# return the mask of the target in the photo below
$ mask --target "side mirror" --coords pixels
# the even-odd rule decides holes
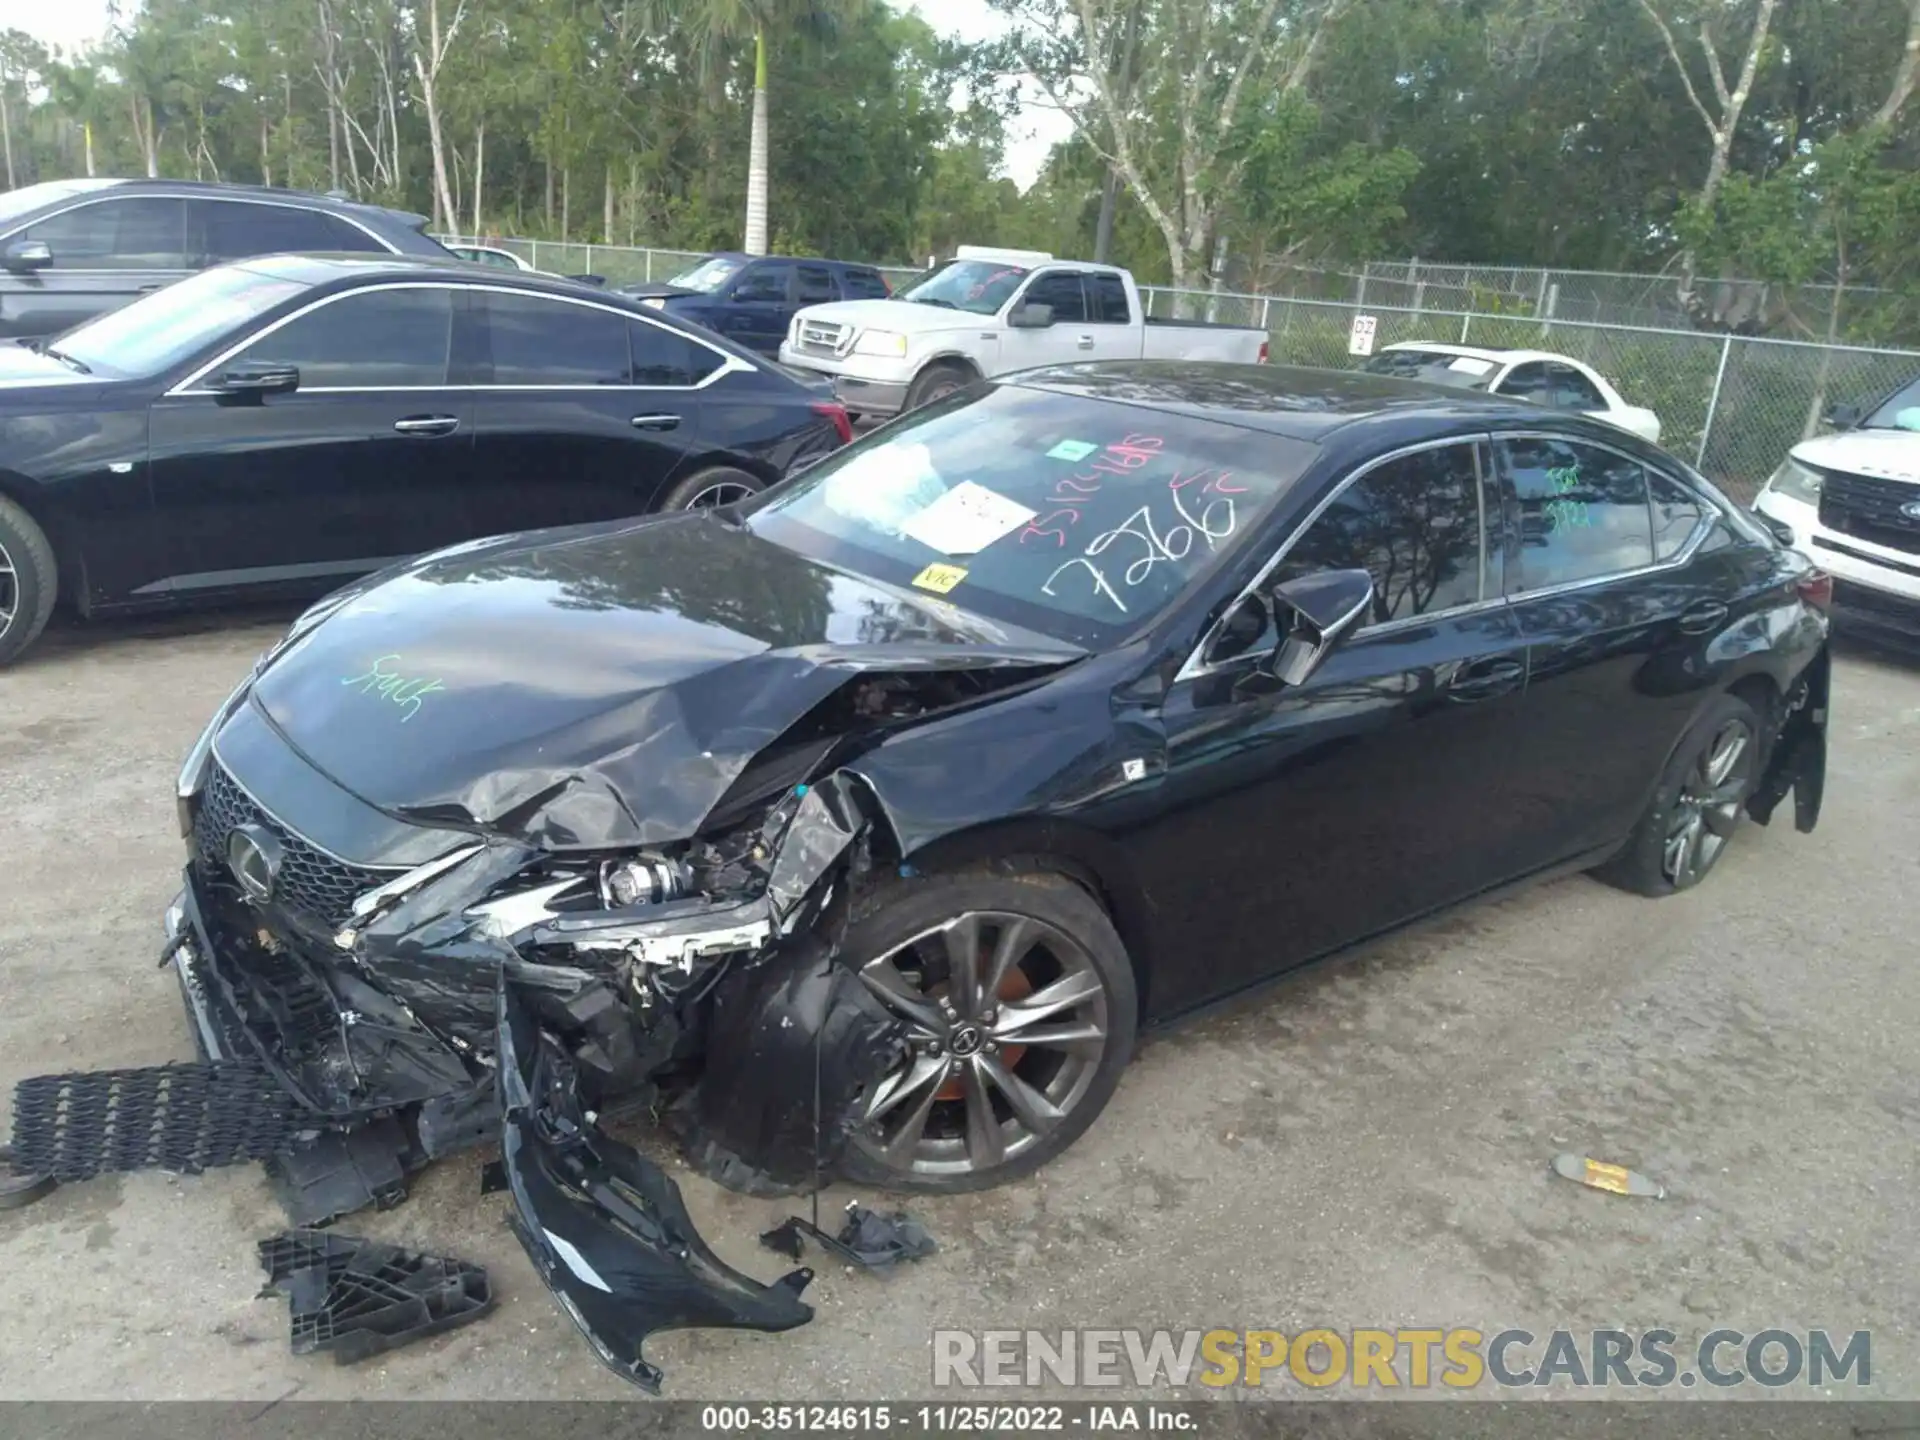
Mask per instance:
[[[294,365],[268,364],[243,364],[232,367],[221,374],[213,387],[224,395],[240,398],[262,398],[269,395],[291,393],[299,388],[300,372]]]
[[[1336,570],[1301,576],[1276,586],[1270,593],[1286,634],[1272,661],[1272,673],[1283,683],[1294,687],[1304,683],[1343,637],[1355,628],[1370,612],[1374,595],[1373,580],[1366,570]]]
[[[50,267],[53,262],[53,253],[46,241],[16,240],[9,243],[0,257],[0,266],[10,273],[24,274]]]
[[[1825,423],[1836,430],[1849,430],[1858,426],[1863,417],[1860,405],[1847,403],[1837,403],[1830,406],[1824,416]]]
[[[1048,328],[1054,323],[1052,306],[1046,304],[1032,303],[1024,303],[1015,307],[1009,314],[1007,324],[1012,328]]]

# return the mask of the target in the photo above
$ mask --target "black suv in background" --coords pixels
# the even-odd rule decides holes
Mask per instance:
[[[0,339],[54,335],[102,312],[216,263],[281,252],[362,252],[449,257],[443,247],[423,233],[427,217],[296,191],[250,186],[157,180],[77,179],[42,183],[0,194]]]
[[[739,252],[719,252],[707,256],[666,281],[617,286],[619,292],[713,330],[735,343],[775,359],[795,313],[806,306],[842,300],[890,298],[890,287],[882,274],[871,265],[811,258],[749,256]]]

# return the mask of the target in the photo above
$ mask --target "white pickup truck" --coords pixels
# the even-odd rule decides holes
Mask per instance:
[[[1146,318],[1137,286],[1128,270],[1106,265],[1062,261],[1037,253],[960,247],[955,258],[889,298],[814,305],[797,312],[778,354],[786,366],[830,378],[840,402],[854,415],[888,416],[923,405],[978,379],[1046,365],[1121,359],[1148,359],[1266,363],[1269,338],[1264,330],[1219,324]]]

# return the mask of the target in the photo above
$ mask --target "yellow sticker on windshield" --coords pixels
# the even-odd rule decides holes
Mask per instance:
[[[932,562],[911,580],[913,585],[941,594],[947,594],[966,577],[969,571],[960,567]]]

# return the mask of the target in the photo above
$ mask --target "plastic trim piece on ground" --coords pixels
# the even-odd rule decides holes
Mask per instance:
[[[937,1244],[921,1224],[903,1212],[881,1214],[851,1201],[845,1211],[846,1219],[838,1235],[830,1235],[813,1222],[794,1215],[759,1237],[763,1246],[796,1261],[802,1257],[802,1236],[808,1237],[844,1261],[870,1269],[887,1268],[901,1261],[921,1259],[936,1252]]]
[[[485,1269],[458,1260],[407,1250],[382,1242],[312,1230],[293,1230],[258,1243],[259,1261],[269,1278],[259,1297],[281,1294],[289,1299],[292,1353],[332,1352],[338,1364],[350,1364],[471,1322],[492,1310],[494,1299]]]

